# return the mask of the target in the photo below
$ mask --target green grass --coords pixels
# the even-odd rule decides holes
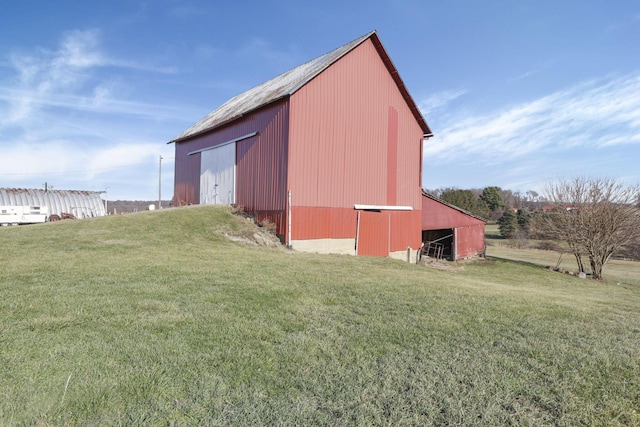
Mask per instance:
[[[546,250],[534,249],[539,245],[539,241],[533,240],[514,241],[500,238],[497,225],[486,225],[487,256],[530,263],[534,265],[555,267],[560,260],[559,267],[567,271],[577,272],[577,263],[574,256],[568,250],[561,256],[560,252]],[[603,271],[605,283],[621,286],[632,286],[640,288],[640,262],[612,259],[604,267]]]
[[[524,263],[497,259],[460,265],[450,270],[438,270],[387,259],[301,254],[285,250],[251,247],[231,242],[222,233],[248,233],[248,222],[231,216],[226,209],[203,207],[0,229],[0,425],[168,425],[640,425],[640,288],[581,280]]]

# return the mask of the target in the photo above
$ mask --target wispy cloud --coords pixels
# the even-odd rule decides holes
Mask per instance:
[[[493,163],[497,159],[514,159],[542,150],[564,150],[572,148],[591,149],[615,145],[640,143],[640,72],[628,75],[588,81],[530,102],[512,106],[486,114],[471,116],[460,116],[445,113],[440,119],[445,124],[425,149],[425,157],[446,159],[455,158],[474,158]]]
[[[158,155],[162,154],[169,162],[173,148],[162,143],[178,130],[173,129],[164,134],[158,130],[158,123],[173,123],[191,119],[194,114],[173,104],[156,104],[147,102],[135,96],[136,92],[127,78],[132,75],[143,76],[160,73],[164,74],[174,72],[172,68],[152,66],[110,55],[102,48],[100,32],[96,30],[68,31],[54,49],[35,49],[30,53],[10,53],[2,66],[10,70],[0,82],[0,185],[39,185],[39,180],[53,176],[66,187],[77,188],[86,180],[105,177],[92,183],[99,186],[118,175],[118,179],[127,176],[134,188],[136,177],[144,171],[147,164],[148,173],[157,174]],[[115,120],[119,126],[112,126]]]
[[[467,91],[463,89],[456,89],[454,90],[449,90],[436,93],[425,99],[421,101],[419,107],[423,113],[427,114],[436,110],[441,109],[446,106],[451,102],[467,93]]]
[[[73,31],[64,36],[58,49],[53,51],[41,50],[31,55],[11,54],[10,63],[16,74],[14,79],[0,83],[0,99],[6,103],[7,107],[0,118],[0,127],[29,120],[39,108],[55,106],[95,111],[99,107],[109,109],[118,109],[135,103],[119,101],[111,97],[119,85],[114,77],[106,76],[95,82],[95,72],[102,68],[113,67],[147,71],[157,73],[170,73],[176,71],[170,67],[153,67],[134,62],[110,57],[100,50],[98,30],[85,31]],[[136,107],[136,112],[144,109]],[[143,106],[139,102],[137,107]]]
[[[542,66],[541,67],[530,70],[527,71],[510,79],[510,81],[516,81],[526,79],[543,71],[548,68],[548,64],[546,64]]]
[[[55,98],[57,93],[64,93],[77,91],[88,77],[85,70],[106,65],[108,61],[96,48],[98,33],[94,31],[75,31],[64,37],[58,50],[52,51],[40,50],[33,55],[12,55],[10,61],[17,74],[17,80],[4,82],[0,90],[0,96],[9,106],[0,119],[0,127],[12,124],[18,124],[29,119],[41,105]]]

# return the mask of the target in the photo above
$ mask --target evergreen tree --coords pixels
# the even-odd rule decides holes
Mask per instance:
[[[507,209],[499,219],[498,222],[500,233],[503,238],[509,238],[514,236],[518,228],[518,223],[516,213],[511,210],[512,209]]]
[[[519,209],[517,212],[517,222],[520,229],[526,232],[528,232],[530,220],[531,220],[531,213],[526,209]]]
[[[494,211],[500,209],[504,207],[504,203],[501,195],[501,191],[500,187],[491,186],[483,189],[480,199],[486,204],[490,211]]]
[[[471,190],[450,189],[443,191],[439,198],[459,208],[479,216],[486,217],[487,213],[485,204],[475,196]]]

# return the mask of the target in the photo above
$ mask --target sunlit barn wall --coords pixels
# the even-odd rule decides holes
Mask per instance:
[[[292,195],[292,240],[318,239],[333,236],[337,238],[356,238],[356,213],[354,204],[411,206],[415,212],[393,212],[393,218],[400,218],[392,239],[392,251],[419,247],[421,198],[420,179],[420,151],[423,132],[372,42],[368,40],[342,58],[294,94],[291,98],[289,185]]]

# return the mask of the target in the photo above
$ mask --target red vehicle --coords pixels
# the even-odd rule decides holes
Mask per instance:
[[[64,212],[59,215],[57,214],[53,214],[49,216],[49,221],[54,222],[67,219],[76,219],[76,216],[70,213],[64,213]]]

